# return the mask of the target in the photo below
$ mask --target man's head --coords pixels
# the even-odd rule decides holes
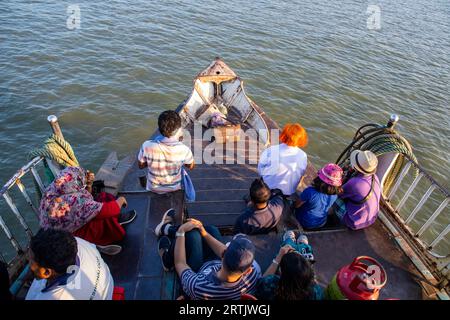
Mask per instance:
[[[269,201],[271,194],[271,190],[263,180],[262,178],[257,178],[259,179],[255,179],[251,185],[250,190],[250,198],[252,202],[256,205],[261,205],[265,204]]]
[[[171,137],[176,134],[176,133],[181,127],[181,118],[177,112],[170,110],[162,112],[158,119],[158,125],[160,133],[165,137]]]
[[[49,229],[47,230],[40,230],[31,240],[29,254],[29,261],[31,269],[37,279],[48,279],[65,273],[69,267],[76,264],[77,248],[77,243],[75,237],[70,233],[65,231]]]
[[[222,265],[224,269],[229,275],[240,276],[248,273],[252,271],[252,265],[254,260],[255,250],[255,246],[244,234],[239,234],[234,236],[232,240],[228,245],[223,255],[222,261]]]

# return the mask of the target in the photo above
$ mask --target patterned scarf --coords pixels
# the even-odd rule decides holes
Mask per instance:
[[[50,228],[74,232],[83,226],[97,215],[100,211],[103,204],[95,201],[90,193],[85,189],[86,185],[86,174],[85,170],[79,167],[68,167],[61,171],[52,184],[48,186],[41,200],[39,211],[40,211],[40,224],[42,228],[46,229]]]

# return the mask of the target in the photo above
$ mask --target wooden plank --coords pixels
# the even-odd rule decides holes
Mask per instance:
[[[119,161],[116,152],[111,152],[96,174],[96,180],[103,180],[105,185],[105,191],[114,195],[117,195],[125,176],[132,166],[134,159],[131,155]]]

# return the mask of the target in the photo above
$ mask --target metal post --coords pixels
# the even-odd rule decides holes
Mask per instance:
[[[387,127],[393,129],[395,125],[396,125],[399,120],[399,116],[396,114],[392,114],[390,117],[389,121],[387,125]]]
[[[51,127],[54,134],[64,139],[61,129],[58,122],[58,118],[54,115],[49,115],[47,119]]]

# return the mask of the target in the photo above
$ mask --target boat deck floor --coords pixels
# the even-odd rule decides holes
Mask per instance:
[[[125,178],[122,189],[127,198],[130,209],[135,209],[138,213],[136,220],[126,227],[127,235],[123,243],[123,250],[118,256],[105,256],[105,260],[109,265],[116,284],[125,288],[126,299],[173,299],[176,295],[177,279],[173,272],[165,273],[162,268],[157,248],[157,238],[154,233],[154,228],[160,221],[163,213],[170,208],[175,208],[177,212],[177,220],[181,221],[184,203],[182,191],[161,195],[145,191],[139,183],[139,177],[145,175],[145,170],[138,170],[136,162]],[[343,229],[331,230],[307,233],[314,250],[316,261],[314,266],[318,282],[325,287],[339,268],[352,262],[355,257],[365,255],[375,258],[383,265],[387,273],[387,283],[381,294],[381,298],[414,299],[422,299],[421,288],[417,282],[419,273],[408,258],[397,246],[387,230],[379,220],[367,230],[354,231]],[[218,226],[225,230],[234,223],[235,219],[245,207],[243,196],[247,194],[252,180],[257,177],[256,165],[252,164],[201,164],[189,173],[196,189],[196,202],[186,204],[189,216],[199,219],[206,225],[210,224]],[[261,266],[262,270],[266,269],[279,249],[282,232],[273,232],[267,235],[251,236],[257,248],[256,259]],[[309,165],[305,183],[308,184],[314,176],[315,170]],[[231,236],[224,235],[225,240]]]

